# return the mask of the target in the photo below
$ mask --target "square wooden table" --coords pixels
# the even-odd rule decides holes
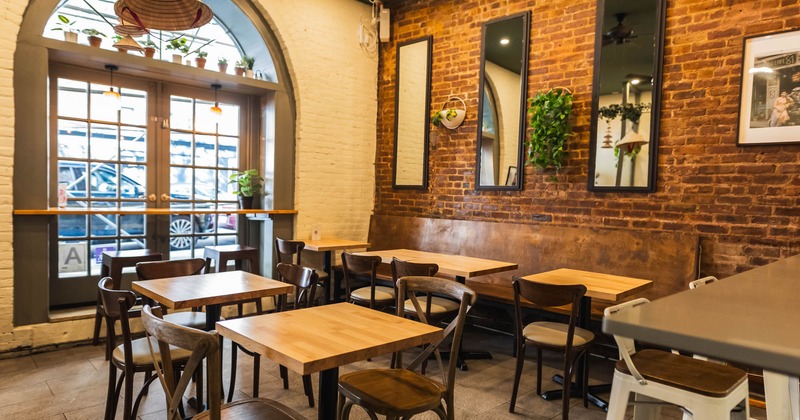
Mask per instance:
[[[328,280],[325,284],[326,288],[325,302],[330,303],[331,285],[333,284],[334,294],[335,292],[334,301],[338,300],[339,289],[339,285],[333,283],[332,262],[332,253],[337,250],[358,249],[366,249],[371,245],[366,242],[357,241],[335,238],[326,238],[317,240],[302,240],[305,245],[304,249],[323,253],[323,270],[328,276]]]
[[[570,285],[581,284],[587,287],[587,291],[581,302],[581,308],[578,320],[578,326],[585,329],[590,329],[592,298],[613,303],[651,287],[654,283],[649,280],[571,269],[563,268],[545,272],[524,276],[523,279],[543,283],[557,285]],[[608,403],[595,395],[610,390],[609,384],[590,386],[586,391],[590,402],[607,411]],[[557,400],[562,398],[562,390],[545,392],[542,396],[545,400]],[[582,397],[584,391],[582,381],[578,380],[571,388],[573,396]],[[583,374],[583,363],[577,363],[577,378],[581,378]],[[563,383],[563,376],[555,375],[552,379],[559,384]]]
[[[223,272],[132,282],[133,290],[171,309],[182,309],[202,306],[206,306],[206,327],[208,331],[215,329],[215,324],[220,318],[220,311],[222,305],[240,301],[290,293],[294,291],[294,286],[289,284],[243,271],[230,271]]]
[[[338,388],[338,368],[343,365],[416,346],[433,342],[442,338],[443,330],[437,327],[348,303],[334,304],[223,321],[217,323],[217,330],[221,335],[302,375],[320,372],[318,419],[335,419]]]
[[[517,263],[506,262],[459,255],[454,255],[406,249],[390,249],[357,253],[358,255],[371,256],[380,256],[383,263],[390,264],[393,258],[397,258],[404,261],[419,263],[436,263],[439,267],[439,273],[454,276],[459,282],[463,283],[466,279],[484,275],[513,270],[518,268]]]

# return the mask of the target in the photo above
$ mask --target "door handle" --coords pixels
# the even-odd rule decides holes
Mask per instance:
[[[160,198],[162,202],[163,201],[170,201],[170,196],[168,194],[164,193],[162,193]]]
[[[149,194],[147,197],[148,201],[153,202],[157,201],[156,200],[156,194]]]

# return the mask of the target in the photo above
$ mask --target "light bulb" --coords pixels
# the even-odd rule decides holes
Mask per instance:
[[[502,45],[508,45],[510,42],[509,38],[507,38],[503,37],[505,38],[501,38],[499,42]]]

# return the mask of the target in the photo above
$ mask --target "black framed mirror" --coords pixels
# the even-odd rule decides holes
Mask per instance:
[[[431,68],[431,55],[432,37],[428,36],[398,44],[396,62],[395,132],[393,179],[393,187],[400,189],[427,189],[429,129],[430,86]]]
[[[481,70],[481,78],[479,94],[476,172],[476,190],[520,190],[522,186],[523,150],[526,122],[526,102],[530,11],[485,22],[482,27]]]
[[[657,162],[662,65],[663,59],[666,0],[598,0],[595,48],[593,96],[590,142],[588,187],[590,191],[651,192],[656,189]]]

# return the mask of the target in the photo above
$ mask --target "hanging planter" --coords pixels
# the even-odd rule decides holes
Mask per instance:
[[[466,114],[466,103],[459,97],[455,96],[451,96],[443,103],[441,111],[434,112],[431,118],[431,123],[438,127],[440,123],[450,130],[458,128],[464,121]],[[460,101],[462,109],[450,108],[446,108],[447,103],[452,100]]]

